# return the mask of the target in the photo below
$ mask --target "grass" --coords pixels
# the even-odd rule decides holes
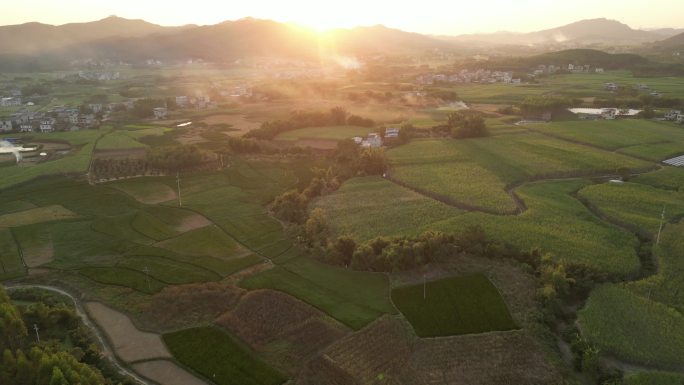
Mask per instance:
[[[619,150],[619,152],[630,155],[654,161],[661,161],[669,159],[676,156],[684,154],[684,141],[676,142],[662,143],[638,145],[624,148]]]
[[[4,215],[36,208],[36,206],[30,202],[22,199],[17,200],[0,202],[0,214]]]
[[[157,181],[152,178],[136,178],[123,181],[114,182],[108,185],[124,192],[128,194],[140,202],[149,204],[160,203],[171,199],[175,199],[176,195],[175,190],[168,185],[164,183]]]
[[[27,210],[4,215],[0,215],[0,223],[6,227],[18,227],[37,223],[73,219],[78,217],[77,214],[59,205],[51,205],[43,207],[33,208]]]
[[[286,378],[281,374],[258,359],[244,347],[239,344],[229,335],[225,332],[213,327],[203,327],[199,328],[189,329],[163,335],[163,340],[175,358],[182,364],[218,385],[277,385],[285,382]]]
[[[624,384],[627,385],[684,385],[684,374],[679,373],[657,372],[643,372],[627,375],[624,379]]]
[[[678,167],[671,167],[667,166],[659,170],[641,175],[633,179],[633,182],[649,185],[659,188],[678,191],[684,191],[684,168]]]
[[[0,227],[0,268],[2,269],[0,272],[0,280],[8,279],[18,277],[25,274],[25,269],[16,243],[13,237],[11,230],[7,228]]]
[[[533,179],[611,173],[615,173],[618,168],[642,169],[653,167],[650,163],[581,145],[574,144],[536,134],[516,134],[466,140],[443,140],[439,139],[417,140],[389,151],[388,155],[391,161],[393,177],[411,186],[463,204],[494,212],[509,214],[514,213],[517,207],[504,189],[507,185]]]
[[[392,289],[392,300],[412,325],[418,336],[424,338],[509,330],[517,328],[500,294],[487,277],[481,274],[468,276],[454,277],[428,283],[424,286],[420,285]]]
[[[662,211],[665,207],[665,220],[668,221],[684,215],[684,192],[677,192],[658,189],[647,185],[633,183],[617,184],[608,183],[585,187],[579,192],[579,196],[586,199],[593,205],[597,207],[604,213],[610,217],[618,220],[623,223],[627,223],[653,234],[657,233],[661,220]]]
[[[620,358],[631,362],[663,368],[680,368],[684,363],[684,316],[672,308],[636,295],[624,288],[613,285],[605,285],[593,291],[584,309],[579,312],[579,321],[584,335],[600,349],[611,353]]]
[[[281,265],[249,277],[240,282],[241,287],[252,290],[265,288],[282,291],[312,305],[355,330],[362,328],[383,314],[396,312],[391,303],[388,296],[388,280],[384,275],[371,273],[353,271],[324,264],[307,257],[296,257]]]
[[[502,240],[525,250],[539,247],[542,251],[552,254],[554,258],[567,264],[583,264],[604,273],[621,277],[635,276],[641,268],[634,249],[638,243],[635,236],[614,226],[607,224],[595,216],[575,198],[571,195],[592,183],[585,180],[578,179],[560,181],[540,182],[523,185],[515,191],[529,208],[519,216],[502,216],[476,212],[470,212],[426,226],[424,229],[438,230],[446,232],[458,231],[469,225],[481,225],[490,237]]]
[[[173,227],[157,218],[157,217],[141,210],[135,217],[132,222],[132,227],[137,231],[149,238],[160,241],[174,237],[180,234]]]
[[[161,244],[159,246],[181,254],[192,256],[210,256],[220,258],[232,258],[239,252],[244,250],[236,241],[225,234],[222,230],[212,225],[192,230],[167,240]]]
[[[303,128],[282,133],[276,136],[275,140],[284,140],[293,141],[303,139],[320,139],[337,140],[350,139],[353,137],[358,136],[365,137],[368,133],[373,132],[372,128],[353,126],[333,126],[331,127],[317,127]]]
[[[565,121],[533,126],[534,129],[568,139],[612,150],[629,147],[684,141],[684,128],[671,123],[666,123],[647,120],[626,119],[621,120],[575,121]],[[679,143],[680,152],[684,152]],[[670,150],[665,150],[665,154]]]
[[[152,294],[160,291],[167,285],[142,272],[125,268],[107,267],[88,267],[79,269],[79,273],[88,278],[96,282],[111,285],[127,287],[143,293]]]
[[[127,149],[146,148],[147,146],[139,142],[134,138],[124,131],[114,131],[102,137],[98,142],[96,149],[99,150],[114,150]]]
[[[352,179],[344,183],[340,189],[315,201],[312,206],[324,209],[337,234],[346,234],[351,235],[360,240],[365,240],[378,236],[388,236],[406,234],[412,234],[428,224],[460,214],[462,211],[414,192],[389,181],[378,177],[363,177]]]

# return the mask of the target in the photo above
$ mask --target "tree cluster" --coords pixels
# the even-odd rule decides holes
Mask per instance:
[[[572,99],[561,97],[556,97],[552,96],[548,97],[535,96],[533,97],[528,97],[523,100],[519,106],[519,109],[522,115],[526,117],[539,117],[545,114],[551,114],[563,111],[572,106],[574,102]]]
[[[148,166],[154,169],[163,170],[169,172],[176,172],[187,169],[193,169],[216,160],[214,154],[204,151],[193,145],[180,145],[176,146],[168,146],[154,147],[148,150],[147,155]]]
[[[275,138],[279,134],[288,131],[309,127],[335,126],[339,126],[347,124],[354,125],[361,125],[365,127],[373,127],[376,122],[354,115],[350,115],[343,107],[336,107],[326,112],[310,112],[298,111],[293,113],[289,119],[271,121],[262,124],[260,128],[250,131],[244,135],[247,138],[253,138],[266,140]]]
[[[463,110],[454,112],[448,115],[447,121],[447,125],[452,137],[459,138],[465,138],[484,137],[488,134],[486,125],[481,113],[469,110]]]

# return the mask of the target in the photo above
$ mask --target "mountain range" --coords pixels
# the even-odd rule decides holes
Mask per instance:
[[[33,23],[0,27],[0,59],[21,57],[39,62],[41,58],[78,59],[106,59],[132,62],[149,59],[168,60],[203,59],[209,61],[225,61],[254,56],[314,58],[322,53],[359,55],[419,53],[437,50],[448,51],[483,45],[521,45],[566,44],[570,47],[624,46],[641,46],[650,44],[671,48],[684,47],[684,33],[676,29],[638,30],[614,20],[602,19],[585,20],[552,29],[528,33],[501,32],[490,34],[475,34],[456,36],[430,36],[379,26],[338,29],[319,34],[297,25],[249,18],[205,26],[189,25],[177,27],[166,27],[139,20],[131,20],[113,16],[95,22],[66,24],[61,26]]]

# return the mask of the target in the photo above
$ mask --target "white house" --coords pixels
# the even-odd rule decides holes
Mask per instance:
[[[398,138],[399,134],[399,128],[386,128],[384,137],[387,138]]]
[[[30,123],[22,123],[20,126],[20,132],[26,133],[31,132],[33,132],[33,125]]]
[[[46,118],[41,120],[40,127],[40,131],[43,133],[53,132],[56,129],[54,128],[55,120],[52,118]]]
[[[189,99],[188,96],[177,96],[176,95],[175,100],[177,106],[182,108],[186,107],[189,103]]]
[[[153,109],[153,112],[156,119],[163,119],[167,117],[168,113],[168,109],[165,107],[158,107]]]
[[[676,121],[682,116],[682,112],[679,110],[671,110],[671,111],[667,113],[664,115],[664,119],[668,121]]]
[[[606,90],[610,91],[614,91],[618,90],[619,86],[617,84],[610,82],[604,84]]]
[[[595,71],[595,73],[603,73],[605,72],[603,68],[596,68]]]
[[[361,146],[365,148],[378,148],[382,146],[383,142],[382,143],[382,138],[376,133],[369,133],[367,137],[367,139],[362,141]]]
[[[0,121],[0,131],[5,132],[7,132],[12,131],[13,127],[12,120],[10,119],[3,119],[1,120]]]
[[[0,106],[5,107],[20,106],[21,104],[21,98],[17,97],[4,97],[0,99]]]
[[[85,115],[80,115],[78,119],[78,124],[83,127],[88,127],[92,126],[95,122],[95,116],[91,114],[83,114]]]

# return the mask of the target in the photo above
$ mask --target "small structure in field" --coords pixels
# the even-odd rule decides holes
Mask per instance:
[[[366,148],[377,148],[381,147],[383,143],[382,139],[379,134],[375,133],[369,133],[367,137],[367,139],[363,140],[361,144],[361,147]]]
[[[153,109],[153,114],[154,112],[155,119],[163,119],[167,117],[168,113],[168,109],[165,107],[157,107]]]
[[[619,118],[623,118],[636,117],[643,110],[631,109],[607,108],[572,108],[568,110],[582,120],[596,120],[600,119],[609,120],[613,120]]]

